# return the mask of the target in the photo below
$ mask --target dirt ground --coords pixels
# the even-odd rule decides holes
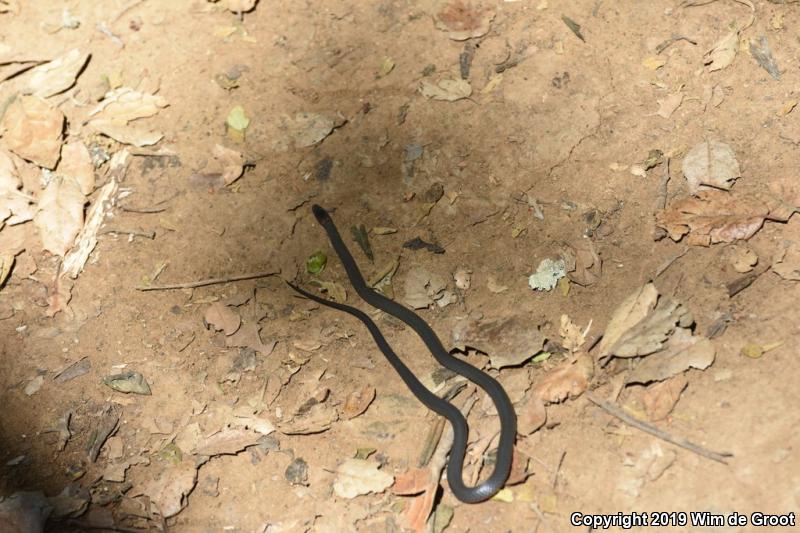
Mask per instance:
[[[0,42],[9,55],[46,61],[77,48],[92,55],[70,88],[46,99],[67,117],[62,140],[80,140],[111,155],[129,149],[123,173],[111,175],[108,162],[97,166],[87,212],[110,179],[120,183],[93,250],[78,278],[59,277],[60,256],[45,250],[33,221],[0,228],[0,250],[17,256],[0,293],[0,498],[41,490],[51,508],[47,531],[442,531],[586,531],[569,523],[573,514],[689,512],[795,514],[800,507],[799,286],[774,257],[800,243],[800,217],[756,217],[752,238],[697,245],[690,234],[677,241],[656,229],[658,211],[698,192],[684,176],[685,158],[698,143],[720,140],[731,148],[740,167],[728,213],[734,226],[746,199],[768,194],[790,206],[800,205],[800,109],[800,5],[788,2],[640,2],[527,0],[483,3],[328,0],[320,2],[261,1],[240,16],[220,1],[0,2]],[[500,378],[528,427],[518,435],[516,478],[497,498],[475,506],[455,500],[442,474],[440,491],[396,495],[397,482],[345,495],[342,465],[356,456],[373,468],[351,482],[366,485],[413,470],[436,420],[403,385],[357,319],[297,297],[282,280],[292,280],[313,291],[316,279],[363,308],[310,208],[315,202],[330,210],[367,279],[397,258],[390,289],[401,302],[415,289],[438,301],[418,311],[448,347],[463,320],[508,320],[514,325],[460,356]],[[601,357],[599,340],[625,299],[650,282],[661,298],[679,302],[695,322],[686,330],[712,347],[713,364],[677,372],[666,413],[652,418],[642,406],[654,384],[627,384],[627,379],[648,357]],[[158,143],[139,148],[91,132],[88,112],[114,87],[154,87],[167,104],[138,122],[165,134]],[[452,400],[460,406],[473,399],[467,479],[490,473],[497,418],[483,396],[467,389]],[[436,376],[437,365],[411,329],[380,313],[372,315],[392,345],[419,376]],[[532,290],[528,279],[544,259],[558,259],[568,249],[595,250],[592,273],[575,269],[552,290]],[[720,462],[642,432],[597,406],[592,396],[706,450],[733,454]],[[242,177],[220,185],[213,146],[232,148],[246,160]],[[488,364],[499,342],[531,338],[526,359],[497,370]],[[568,382],[560,403],[544,397],[541,385],[587,358],[594,364]],[[110,388],[107,377],[129,371],[143,375],[152,394],[126,394]],[[190,288],[142,291],[139,287],[272,272],[279,274]],[[25,90],[28,72],[0,81],[0,103]],[[790,530],[757,526],[670,526],[677,531]],[[32,509],[7,530],[36,531],[43,511]],[[579,346],[569,346],[560,330],[562,314],[579,327]],[[369,261],[349,229],[364,224],[375,260]],[[319,249],[328,256],[324,271],[311,275],[306,260]],[[250,118],[245,129],[225,124],[236,105]],[[762,55],[765,41],[780,75],[775,79]],[[546,422],[532,423],[530,410],[546,405]],[[35,200],[43,188],[28,179],[24,190]],[[443,250],[403,246],[416,237]],[[728,34],[734,45],[711,51]],[[231,332],[238,327],[252,334],[243,341]]]

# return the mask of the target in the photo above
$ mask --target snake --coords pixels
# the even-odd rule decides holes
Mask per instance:
[[[502,489],[511,471],[517,419],[512,403],[500,383],[491,376],[449,353],[430,326],[418,315],[401,304],[370,288],[365,281],[353,257],[341,237],[329,213],[319,205],[313,205],[312,211],[318,223],[323,227],[334,250],[343,265],[352,287],[360,298],[372,306],[402,321],[417,334],[440,365],[475,383],[485,391],[494,403],[500,422],[500,434],[493,472],[486,479],[474,486],[466,486],[463,477],[463,465],[468,443],[469,429],[467,421],[458,408],[430,391],[402,361],[393,350],[373,320],[364,312],[357,308],[321,297],[305,290],[287,281],[290,287],[302,295],[320,304],[349,314],[360,320],[370,332],[377,346],[408,388],[421,403],[448,421],[453,430],[453,442],[447,467],[447,480],[451,491],[458,500],[467,503],[478,503],[489,499]]]

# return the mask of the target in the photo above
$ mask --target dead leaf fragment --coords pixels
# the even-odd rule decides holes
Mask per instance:
[[[796,281],[800,281],[800,246],[792,242],[790,243],[784,243],[783,247],[776,253],[773,259],[772,270],[782,278],[786,280]]]
[[[574,358],[565,361],[549,373],[534,386],[534,393],[545,403],[559,403],[569,398],[574,398],[582,394],[587,388],[594,371],[594,364],[592,358],[586,352],[578,353]]]
[[[682,373],[690,368],[702,370],[711,365],[715,358],[715,349],[711,341],[701,336],[693,336],[690,329],[678,327],[664,344],[664,349],[643,359],[626,380],[626,383],[640,383],[644,384],[656,381],[661,381]]]
[[[34,217],[34,221],[45,249],[56,255],[63,257],[72,246],[84,223],[84,206],[86,199],[79,184],[72,178],[55,176],[45,189],[40,197],[37,211]]]
[[[122,373],[108,376],[103,379],[104,384],[116,391],[124,393],[131,393],[145,395],[151,395],[151,390],[148,383],[142,374],[132,371]]]
[[[472,93],[472,88],[469,81],[461,79],[443,79],[435,85],[427,81],[422,81],[419,90],[422,95],[431,99],[451,102],[470,97]]]
[[[175,466],[167,466],[162,469],[157,469],[159,478],[142,483],[135,493],[147,495],[155,504],[164,518],[168,518],[180,512],[187,503],[187,498],[194,488],[197,482],[197,468],[193,459],[186,459]]]
[[[688,183],[690,191],[694,194],[704,186],[714,187],[720,189],[729,190],[740,175],[740,167],[733,151],[729,145],[720,141],[713,140],[699,143],[690,150],[684,158],[682,166],[683,173]]]
[[[274,341],[262,342],[260,335],[260,327],[254,323],[250,322],[244,324],[238,328],[235,333],[226,338],[226,345],[231,347],[250,348],[258,352],[264,357],[271,354],[278,341]]]
[[[209,306],[204,315],[204,323],[207,328],[212,328],[216,331],[224,331],[225,335],[229,336],[234,334],[238,330],[241,325],[241,318],[236,310],[220,302],[215,302]]]
[[[391,489],[394,494],[406,496],[420,494],[427,488],[430,483],[430,474],[428,468],[414,467],[407,470],[395,476],[395,481]]]
[[[121,143],[141,147],[149,146],[157,143],[164,137],[163,133],[151,130],[144,126],[138,125],[122,124],[107,120],[93,120],[88,124],[93,130]]]
[[[758,263],[758,256],[753,250],[748,247],[737,247],[732,258],[732,265],[736,272],[745,273],[752,271],[754,266]]]
[[[625,332],[643,319],[655,307],[658,297],[658,292],[652,283],[648,283],[640,287],[625,299],[615,310],[606,328],[602,339],[597,349],[598,359],[603,359],[609,355],[613,346],[618,342]]]
[[[733,62],[739,47],[739,31],[732,31],[721,38],[706,54],[704,58],[704,63],[710,72],[716,71],[726,68]]]
[[[382,492],[394,483],[394,476],[378,469],[381,464],[373,460],[347,459],[337,469],[337,475],[333,485],[334,493],[340,497],[350,499],[366,494]]]
[[[547,417],[546,409],[541,397],[537,394],[530,394],[524,404],[515,407],[518,419],[518,431],[520,435],[530,435],[545,424]]]
[[[345,401],[343,408],[343,417],[346,419],[351,419],[364,413],[374,399],[376,394],[376,390],[374,386],[366,385],[360,389],[350,393]]]
[[[493,10],[466,3],[461,0],[452,0],[443,4],[434,17],[436,28],[448,32],[448,37],[453,40],[460,41],[483,36],[488,32],[495,14]]]
[[[81,192],[85,195],[89,195],[94,189],[95,181],[94,168],[89,151],[82,141],[75,141],[64,144],[61,150],[61,159],[56,170],[57,174],[74,179],[79,184]]]
[[[209,172],[219,172],[225,185],[229,185],[238,179],[243,174],[245,162],[243,154],[235,150],[216,144],[213,148],[211,154],[213,159],[206,170]]]
[[[505,317],[485,318],[479,315],[474,315],[458,322],[452,329],[452,337],[454,346],[460,349],[473,348],[489,355],[491,366],[498,369],[510,366],[519,366],[542,350],[545,341],[545,337],[537,326],[526,321],[522,316],[514,315]]]
[[[158,113],[160,109],[168,105],[166,99],[159,95],[138,91],[128,87],[121,87],[107,93],[104,98],[89,114],[93,121],[111,121],[118,124],[126,124],[131,121],[138,119],[152,116]]]
[[[773,56],[766,37],[762,35],[757,39],[750,40],[749,49],[751,55],[761,67],[765,70],[776,80],[780,80],[780,72]]]
[[[691,245],[708,246],[715,243],[749,239],[753,235],[761,228],[765,220],[786,221],[795,210],[766,195],[734,195],[721,190],[709,189],[699,191],[695,197],[688,197],[677,200],[656,214],[656,224],[666,230],[671,238],[676,241],[688,234],[687,243]]]
[[[313,146],[323,140],[333,131],[337,124],[335,120],[329,117],[320,114],[308,112],[300,112],[295,115],[294,119],[290,121],[289,130],[294,142],[295,147],[300,148]]]
[[[683,373],[663,381],[654,383],[646,389],[642,399],[647,417],[651,421],[658,421],[664,419],[671,413],[678,401],[682,392],[688,384],[688,379]]]
[[[58,94],[73,86],[78,75],[88,61],[90,54],[82,52],[78,49],[74,49],[50,62],[37,66],[30,71],[30,77],[28,84],[27,91],[37,96],[44,98]]]
[[[7,147],[22,158],[49,169],[55,168],[60,154],[62,133],[64,122],[64,117],[62,113],[46,101],[36,96],[23,96],[17,98],[7,108],[0,125],[0,131],[4,131],[3,138]]]
[[[249,447],[257,444],[262,435],[259,433],[246,429],[225,428],[221,431],[201,440],[197,443],[193,453],[199,455],[211,456],[224,455],[234,455]]]
[[[657,99],[657,103],[659,104],[659,108],[656,114],[666,119],[670,118],[671,116],[683,102],[684,95],[681,89],[676,92],[668,95],[662,99]]]

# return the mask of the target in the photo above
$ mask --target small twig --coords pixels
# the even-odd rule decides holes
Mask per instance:
[[[155,231],[130,230],[120,229],[116,229],[112,228],[100,232],[96,235],[114,234],[118,234],[134,236],[143,237],[151,240],[155,239]]]
[[[566,451],[562,451],[554,474],[553,479],[552,487],[554,492],[556,490],[561,469],[566,455]]]
[[[159,213],[165,211],[168,207],[143,207],[139,208],[135,207],[120,206],[120,210],[127,212],[145,214],[150,214]]]
[[[653,277],[654,280],[662,274],[678,259],[684,256],[691,248],[687,246],[685,249],[668,259],[663,263],[659,267],[656,271]]]
[[[182,283],[158,285],[140,286],[134,287],[138,290],[142,291],[165,290],[183,289],[188,288],[193,288],[217,284],[221,284],[233,282],[261,278],[276,275],[281,271],[265,271],[255,273],[219,278],[212,278],[208,279]]]
[[[667,432],[648,423],[639,420],[630,415],[617,406],[598,397],[588,390],[584,393],[590,401],[627,424],[656,437],[697,454],[723,464],[727,464],[726,459],[734,455],[727,452],[715,452],[684,439],[675,437]]]

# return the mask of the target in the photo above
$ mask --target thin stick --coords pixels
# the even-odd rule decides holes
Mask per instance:
[[[610,414],[618,418],[627,424],[647,433],[697,454],[723,464],[727,464],[726,459],[734,455],[727,452],[715,452],[684,439],[675,437],[665,431],[645,422],[636,419],[617,406],[598,397],[588,390],[584,393],[589,400]]]
[[[655,209],[656,213],[661,210],[665,209],[667,200],[668,190],[668,186],[670,178],[670,158],[666,158],[664,165],[664,173],[661,179],[655,204]],[[667,231],[663,228],[655,226],[652,233],[653,240],[658,241],[664,238],[668,235]]]
[[[262,278],[279,274],[281,271],[265,271],[261,272],[218,278],[212,278],[208,279],[182,283],[159,285],[137,286],[135,290],[146,291],[183,289],[200,287],[217,284],[221,284],[238,281]]]

